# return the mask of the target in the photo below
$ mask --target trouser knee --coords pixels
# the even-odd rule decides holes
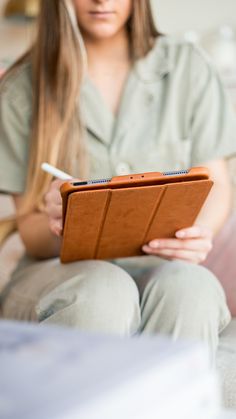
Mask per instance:
[[[132,278],[122,269],[110,263],[102,261],[86,261],[78,263],[78,272],[71,278],[55,289],[48,295],[41,300],[37,308],[39,316],[39,320],[49,323],[65,324],[63,325],[78,327],[84,330],[108,333],[114,333],[122,335],[129,335],[135,333],[139,326],[140,320],[139,297],[137,287]]]
[[[152,273],[152,277],[149,282],[144,292],[142,300],[142,309],[145,318],[145,311],[149,313],[149,318],[143,328],[150,329],[156,328],[165,332],[188,337],[197,337],[209,334],[211,327],[217,334],[225,327],[228,322],[230,317],[228,309],[226,304],[224,292],[219,282],[213,274],[205,268],[201,266],[178,261],[164,263],[160,268]],[[152,311],[152,322],[150,315]]]

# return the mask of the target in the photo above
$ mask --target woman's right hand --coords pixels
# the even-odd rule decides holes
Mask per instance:
[[[44,198],[45,202],[45,211],[48,216],[49,224],[50,231],[56,236],[60,236],[62,232],[62,200],[60,192],[60,188],[61,186],[65,181],[57,179],[57,180],[52,181],[52,182],[49,189]]]

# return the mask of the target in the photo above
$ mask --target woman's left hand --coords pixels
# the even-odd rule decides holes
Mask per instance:
[[[170,239],[156,239],[143,246],[142,249],[146,254],[155,255],[165,259],[174,260],[184,260],[189,262],[198,264],[203,262],[212,248],[213,234],[211,230],[205,227],[195,226],[180,230],[175,233],[176,238]]]

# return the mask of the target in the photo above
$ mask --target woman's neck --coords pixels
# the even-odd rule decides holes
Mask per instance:
[[[131,67],[130,43],[126,32],[124,31],[114,36],[116,37],[103,40],[93,40],[84,38],[86,48],[88,57],[88,74],[90,79],[97,88],[111,112],[115,115],[118,113],[119,106],[125,82]]]
[[[130,62],[130,44],[126,30],[123,29],[113,37],[105,39],[94,39],[86,37],[86,35],[83,35],[88,57],[89,68],[94,68],[108,64],[110,66],[120,64],[126,64]]]

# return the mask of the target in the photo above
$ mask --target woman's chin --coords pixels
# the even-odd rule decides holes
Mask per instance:
[[[120,31],[115,28],[112,28],[107,25],[99,25],[99,28],[97,27],[92,30],[91,31],[91,27],[89,31],[82,31],[86,38],[87,37],[91,39],[99,41],[106,40],[110,38],[112,38],[118,34],[119,32]]]

